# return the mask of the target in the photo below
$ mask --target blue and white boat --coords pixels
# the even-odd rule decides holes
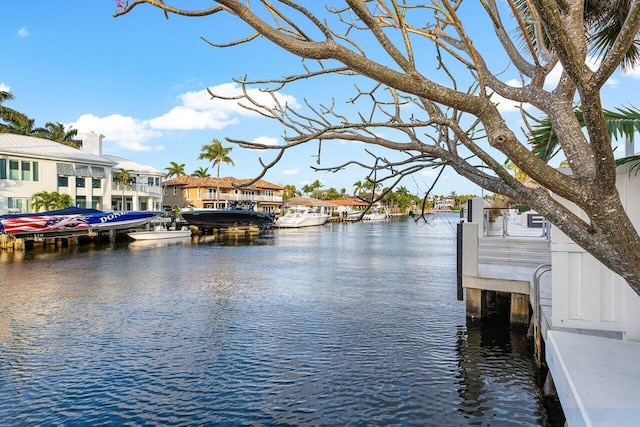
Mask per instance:
[[[162,214],[161,212],[147,211],[120,211],[108,212],[85,208],[70,207],[64,209],[34,213],[28,213],[0,215],[0,233],[12,235],[29,235],[52,234],[60,235],[67,234],[74,234],[81,231],[98,231],[132,229],[145,224]]]

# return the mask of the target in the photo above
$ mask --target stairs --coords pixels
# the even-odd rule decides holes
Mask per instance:
[[[535,268],[543,264],[547,264],[551,262],[551,250],[549,240],[541,239],[485,237],[479,239],[478,254],[478,264],[505,265],[523,267],[531,267]]]

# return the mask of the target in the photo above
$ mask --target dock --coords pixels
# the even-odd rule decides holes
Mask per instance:
[[[118,233],[123,234],[130,230],[112,230],[99,231],[85,230],[63,233],[32,234],[32,235],[19,236],[0,233],[0,249],[11,250],[24,250],[36,247],[54,246],[57,247],[66,247],[78,245],[82,241],[115,241],[116,237]]]
[[[505,210],[497,227],[488,223],[481,198],[472,209],[476,214],[459,225],[459,285],[459,298],[464,293],[468,318],[477,318],[485,316],[490,293],[510,294],[512,323],[527,325],[534,342],[534,350],[539,366],[549,368],[545,390],[557,395],[569,426],[637,426],[640,415],[640,343],[635,329],[640,322],[640,299],[618,278],[599,268],[598,263],[560,232],[547,226],[533,226],[521,217]]]

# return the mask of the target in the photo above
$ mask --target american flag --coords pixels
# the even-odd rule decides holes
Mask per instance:
[[[5,218],[1,220],[2,225],[6,234],[43,233],[53,231],[62,231],[72,229],[83,229],[89,227],[88,218],[82,215],[59,215],[55,216],[47,215],[37,215],[33,216],[25,216],[10,218]]]

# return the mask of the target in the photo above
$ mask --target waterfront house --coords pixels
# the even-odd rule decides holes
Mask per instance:
[[[0,135],[0,214],[7,213],[33,212],[32,203],[33,194],[44,191],[70,195],[74,206],[108,210],[160,210],[162,205],[161,181],[163,174],[160,170],[116,156],[102,154],[102,143],[103,135],[92,133],[82,134],[82,149],[77,149],[47,139],[4,133]],[[124,186],[115,183],[114,174],[122,170],[128,170],[131,180]]]
[[[437,211],[452,211],[456,204],[456,198],[452,197],[446,197],[436,196],[432,201],[433,205],[433,209]]]
[[[333,204],[337,206],[334,211],[340,214],[347,212],[364,211],[369,205],[369,203],[356,197],[346,196],[342,198],[329,201]]]
[[[262,212],[279,213],[282,202],[284,187],[261,179],[254,183],[249,185],[250,179],[239,179],[231,177],[218,178],[208,177],[179,176],[163,183],[164,199],[164,207],[173,207],[184,208],[188,207],[221,209],[229,207],[234,201],[253,201],[257,203],[256,210]],[[216,194],[219,187],[221,194]]]

